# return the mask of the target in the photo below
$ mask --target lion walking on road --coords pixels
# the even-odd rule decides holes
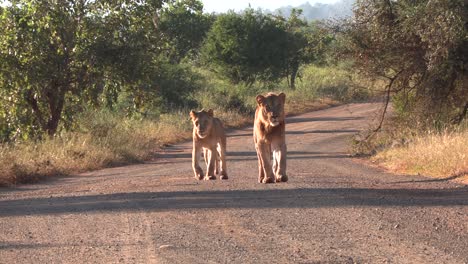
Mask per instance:
[[[256,96],[257,106],[255,116],[253,136],[259,164],[259,175],[258,182],[263,183],[284,182],[288,181],[288,177],[286,174],[286,160],[287,150],[285,136],[285,117],[284,108],[286,96],[284,93],[274,94],[276,93],[269,93],[265,96],[261,95]]]
[[[208,111],[203,110],[196,112],[192,110],[190,114],[193,124],[193,139],[192,162],[192,166],[196,179],[212,180],[216,179],[216,175],[219,174],[221,179],[228,179],[226,167],[226,136],[222,122],[217,118],[214,117],[213,109],[209,109]],[[206,174],[203,178],[203,171],[199,164],[199,159],[202,152],[206,163]]]

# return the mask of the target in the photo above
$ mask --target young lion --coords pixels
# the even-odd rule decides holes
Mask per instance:
[[[286,95],[283,92],[277,95],[273,93],[269,93],[265,96],[261,95],[256,96],[257,106],[255,116],[253,136],[259,164],[259,175],[258,182],[263,183],[283,182],[287,182],[288,178],[286,174],[286,152],[287,150],[285,136],[285,120],[284,107]],[[270,163],[273,151],[273,164]]]
[[[226,136],[222,122],[217,118],[213,117],[213,110],[209,109],[208,111],[203,110],[198,112],[192,111],[189,113],[193,123],[193,140],[192,165],[195,176],[198,179],[211,180],[216,179],[216,174],[220,173],[220,179],[228,179],[226,167]],[[199,165],[199,158],[202,149],[207,169],[205,177],[203,179],[203,171]]]

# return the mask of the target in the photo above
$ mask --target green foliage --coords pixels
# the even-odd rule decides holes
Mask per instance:
[[[449,1],[411,1],[407,0],[399,1],[382,1],[362,0],[357,2],[354,19],[343,26],[344,35],[342,41],[343,55],[354,60],[356,69],[374,78],[379,77],[387,80],[386,90],[391,94],[398,94],[396,101],[405,102],[398,105],[400,112],[406,112],[420,121],[430,123],[460,122],[466,116],[468,105],[467,71],[468,51],[468,9],[464,0]]]
[[[315,46],[323,40],[314,37],[313,33],[318,31],[310,27],[305,21],[299,18],[302,12],[295,10],[288,19],[278,16],[262,13],[261,10],[246,9],[242,14],[231,12],[219,15],[213,25],[202,49],[202,54],[205,62],[213,70],[219,74],[226,77],[234,84],[243,83],[251,86],[255,81],[266,82],[274,82],[282,78],[287,78],[289,86],[294,87],[297,74],[300,66],[312,61],[314,57],[314,51],[318,51]]]
[[[186,105],[187,94],[197,88],[197,76],[186,66],[171,63],[172,53],[165,52],[164,48],[172,45],[169,41],[178,43],[176,48],[181,51],[174,56],[182,56],[199,45],[200,39],[193,40],[194,35],[183,35],[175,40],[170,37],[175,35],[179,31],[168,31],[168,38],[162,38],[155,21],[164,1],[60,1],[16,0],[2,8],[0,16],[0,132],[1,140],[23,139],[40,137],[45,132],[51,137],[61,128],[72,129],[75,123],[74,116],[89,104],[95,107],[114,107],[120,102],[127,102],[125,109],[128,114],[147,113],[149,109],[166,108],[171,105]],[[174,3],[175,8],[190,3],[197,11],[197,17],[201,16],[201,4],[196,1]],[[203,27],[207,27],[206,17],[202,17],[204,22]],[[171,4],[166,11],[173,11]],[[162,25],[168,22],[163,19]]]
[[[294,90],[290,91],[288,94],[292,92],[310,101],[320,98],[321,99],[327,98],[342,102],[357,101],[367,100],[371,95],[370,91],[361,86],[362,80],[345,66],[327,66],[307,65],[299,73],[300,77]],[[282,83],[284,88],[286,84]]]
[[[281,64],[285,55],[283,52],[285,45],[285,33],[278,26],[276,21],[271,17],[263,14],[259,11],[256,12],[249,8],[244,14],[240,15],[233,12],[219,15],[208,34],[207,39],[203,48],[204,61],[210,64],[213,69],[219,73],[227,77],[234,83],[244,82],[250,85],[257,80],[271,80],[279,77],[279,72],[281,68]]]
[[[288,83],[290,87],[295,88],[295,80],[299,70],[300,65],[308,63],[312,60],[312,55],[311,50],[313,45],[309,45],[309,40],[311,28],[307,28],[307,22],[299,18],[302,14],[301,10],[292,9],[291,13],[288,20],[282,20],[282,23],[285,28],[286,36],[287,40],[284,48],[286,53],[286,66],[284,70],[284,74],[288,79]]]
[[[56,4],[34,1],[12,1],[11,6],[5,8],[0,19],[1,36],[0,43],[0,66],[2,70],[0,74],[1,96],[8,108],[1,110],[9,114],[7,125],[12,129],[16,124],[23,125],[19,132],[24,129],[33,131],[39,128],[51,134],[55,133],[65,101],[65,95],[76,93],[80,89],[75,81],[84,75],[82,69],[88,66],[87,62],[80,59],[83,51],[78,40],[81,30],[89,25],[86,18],[77,13],[70,13],[66,10],[73,9],[81,10],[80,7],[69,2],[61,2]]]
[[[193,95],[199,108],[212,109],[224,111],[235,111],[241,114],[248,114],[255,110],[255,106],[252,99],[259,92],[261,92],[261,88],[256,85],[251,86],[247,86],[244,84],[239,84],[233,85],[229,80],[214,74],[207,69],[197,68],[197,72],[202,76],[201,86],[204,87],[198,91]]]
[[[165,40],[165,46],[162,48],[165,49],[168,56],[174,62],[179,62],[184,58],[188,56],[195,57],[202,43],[214,20],[214,16],[205,14],[203,14],[203,5],[200,1],[194,0],[178,0],[177,2],[171,3],[160,12],[159,19],[157,22],[157,28],[160,32],[161,37]]]

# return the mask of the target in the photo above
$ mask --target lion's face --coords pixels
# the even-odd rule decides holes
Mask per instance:
[[[210,109],[208,111],[202,110],[198,112],[196,112],[192,110],[190,113],[191,118],[197,135],[201,138],[203,138],[207,137],[210,133],[213,123],[213,111],[214,110]]]
[[[257,95],[256,100],[260,108],[263,119],[273,127],[277,126],[284,121],[284,107],[286,94],[282,93],[278,94],[278,95],[270,93],[265,96],[261,95]]]

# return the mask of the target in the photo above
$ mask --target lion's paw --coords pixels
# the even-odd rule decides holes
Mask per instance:
[[[216,180],[216,176],[212,175],[207,176],[209,175],[205,176],[204,179],[205,180]]]
[[[265,177],[262,179],[262,183],[274,183],[275,181],[276,180],[272,177]]]
[[[285,173],[284,175],[277,175],[276,178],[276,182],[286,182],[288,181],[288,177]]]

